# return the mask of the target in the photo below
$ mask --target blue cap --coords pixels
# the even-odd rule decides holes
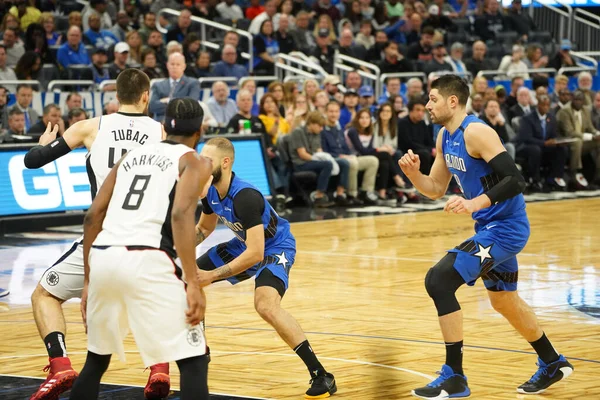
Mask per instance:
[[[363,86],[359,89],[359,96],[362,97],[370,97],[374,95],[374,94],[373,90],[371,86],[365,86],[367,85]]]
[[[560,50],[571,50],[572,46],[572,44],[570,40],[568,39],[563,39],[561,42]]]

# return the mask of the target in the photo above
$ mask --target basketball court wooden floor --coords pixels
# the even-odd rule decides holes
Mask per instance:
[[[450,215],[435,211],[431,212],[299,223],[291,225],[298,242],[297,262],[292,269],[290,289],[282,303],[300,322],[324,365],[336,375],[339,391],[333,399],[409,399],[410,389],[427,383],[443,363],[444,350],[434,307],[424,289],[423,280],[427,270],[449,249],[473,234],[470,217]],[[533,234],[520,259],[520,293],[535,309],[548,335],[560,352],[570,358],[576,371],[565,383],[559,383],[543,395],[529,398],[564,399],[600,399],[600,198],[528,204]],[[232,287],[225,283],[208,288],[207,335],[213,353],[209,376],[211,392],[234,396],[276,399],[300,399],[307,387],[308,375],[302,363],[274,332],[253,310],[253,283],[248,282]],[[47,358],[34,324],[28,298],[45,267],[69,245],[65,236],[76,237],[75,233],[46,232],[33,241],[26,235],[20,237],[23,246],[0,246],[0,287],[10,287],[11,294],[1,306],[0,321],[0,386],[0,399],[26,399],[39,383],[10,377],[42,377]],[[534,374],[536,357],[531,349],[490,306],[483,285],[479,282],[474,288],[461,288],[458,293],[465,316],[465,367],[474,399],[511,399],[528,397],[516,393],[515,388]],[[127,363],[114,359],[103,382],[124,385],[144,385],[147,377],[132,339],[127,339]],[[80,369],[84,360],[86,342],[77,301],[65,305],[68,324],[67,343],[75,368]],[[140,398],[140,389],[122,398],[116,389],[102,395],[104,399]],[[215,239],[221,241],[229,236],[226,230],[218,230]],[[173,372],[173,387],[178,388],[178,374]]]

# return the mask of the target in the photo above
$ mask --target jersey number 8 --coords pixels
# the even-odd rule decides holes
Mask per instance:
[[[141,205],[144,195],[144,193],[148,186],[151,175],[135,175],[123,203],[122,208],[126,210],[138,210]],[[140,187],[139,182],[142,182]],[[135,203],[131,204],[133,200]]]

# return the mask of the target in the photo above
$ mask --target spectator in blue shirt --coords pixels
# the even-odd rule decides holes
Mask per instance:
[[[215,64],[212,75],[218,77],[234,77],[238,80],[249,75],[248,70],[244,66],[237,64],[237,52],[235,48],[231,45],[225,45],[222,51],[222,60]],[[231,85],[237,83],[230,80],[229,84]]]
[[[82,37],[81,30],[76,26],[71,26],[68,31],[67,36],[67,42],[60,47],[57,53],[57,61],[62,68],[67,68],[71,65],[77,64],[90,65],[90,60],[86,49],[82,42]]]
[[[84,34],[90,44],[97,48],[101,48],[107,50],[112,46],[119,42],[119,40],[111,31],[107,30],[101,30],[101,19],[99,13],[93,12],[89,17],[88,22],[89,28]]]
[[[359,101],[359,97],[357,92],[353,89],[348,89],[344,94],[344,107],[341,109],[339,121],[340,125],[344,130],[349,123],[350,123],[356,113]]]

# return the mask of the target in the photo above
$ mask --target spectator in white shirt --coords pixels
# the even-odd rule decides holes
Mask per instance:
[[[217,12],[219,13],[220,17],[226,19],[230,19],[234,21],[244,18],[242,10],[236,3],[235,5],[235,0],[224,0],[223,2],[219,3],[216,7]]]
[[[227,126],[231,118],[239,112],[235,101],[229,98],[229,89],[226,83],[222,81],[216,81],[212,87],[212,92],[213,96],[206,103],[213,116],[217,122],[219,127],[223,127]]]

